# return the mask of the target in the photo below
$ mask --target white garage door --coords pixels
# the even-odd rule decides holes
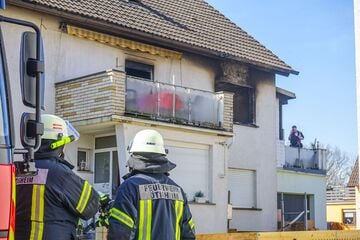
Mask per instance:
[[[170,161],[174,162],[178,166],[170,172],[170,177],[178,184],[183,188],[186,194],[189,201],[193,201],[194,195],[197,191],[202,191],[207,199],[211,199],[209,197],[209,147],[205,145],[201,148],[192,148],[181,146],[166,146],[169,151],[168,157]]]

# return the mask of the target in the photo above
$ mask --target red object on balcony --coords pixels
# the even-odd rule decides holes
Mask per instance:
[[[0,165],[0,179],[1,177],[0,186],[0,240],[10,239],[9,240],[14,239],[15,223],[15,193],[16,189],[15,178],[15,167],[12,163],[8,165]]]
[[[139,103],[139,107],[140,111],[145,112],[151,112],[151,110],[155,108],[158,100],[158,94],[150,94],[143,97],[142,97]],[[159,103],[159,108],[162,110],[172,110],[173,106],[174,94],[170,92],[161,92],[159,98],[160,102]],[[182,101],[181,97],[175,94],[175,110],[181,110],[184,106],[183,99]]]

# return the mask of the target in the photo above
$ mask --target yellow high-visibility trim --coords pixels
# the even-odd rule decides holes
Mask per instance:
[[[195,225],[192,218],[191,218],[188,223],[189,224],[191,229],[192,229],[196,226]]]
[[[87,205],[91,194],[92,188],[92,186],[86,181],[85,180],[83,187],[80,198],[76,207],[76,209],[81,215],[85,209]]]
[[[147,206],[148,204],[147,208],[148,208],[147,214],[147,218],[146,235],[146,240],[150,240],[151,239],[152,225],[151,227],[152,221],[152,200],[147,200]]]
[[[183,202],[181,201],[176,200],[175,203],[176,223],[175,221],[175,238],[176,240],[180,240],[181,234],[180,228],[181,224],[181,222],[183,214]]]
[[[139,219],[139,229],[138,240],[151,240],[151,234],[152,214],[152,200],[140,200],[140,205],[139,210],[140,214]]]
[[[134,222],[132,218],[130,216],[123,212],[118,209],[114,208],[113,207],[110,211],[110,216],[114,218],[128,226],[128,227],[133,228],[134,224]]]
[[[30,240],[43,240],[44,222],[44,217],[45,211],[44,213],[45,207],[44,209],[45,201],[45,185],[33,185],[32,195],[31,212],[31,223]]]
[[[90,40],[95,41],[112,46],[117,47],[124,49],[129,49],[142,52],[148,53],[153,55],[157,55],[163,57],[171,58],[179,60],[183,55],[179,52],[159,47],[126,39],[110,35],[92,31],[71,25],[67,25],[67,34]]]
[[[140,203],[139,212],[139,229],[138,240],[143,240],[143,236],[144,222],[144,209],[145,205],[144,200],[140,200],[139,205]]]

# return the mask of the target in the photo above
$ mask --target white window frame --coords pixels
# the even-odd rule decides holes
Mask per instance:
[[[90,149],[83,148],[79,147],[77,150],[77,159],[76,157],[77,165],[77,171],[91,171],[92,164],[90,162]],[[86,165],[85,169],[81,170],[79,165],[78,164],[78,156],[79,152],[85,152],[86,154],[86,160],[85,158]]]

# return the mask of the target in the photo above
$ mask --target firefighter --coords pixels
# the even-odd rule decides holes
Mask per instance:
[[[75,239],[76,235],[76,228],[79,218],[87,220],[96,214],[99,204],[99,197],[97,193],[88,182],[83,180],[72,171],[73,167],[70,163],[64,160],[64,145],[78,139],[79,134],[70,123],[56,116],[48,114],[43,114],[41,118],[44,125],[44,132],[39,150],[35,154],[35,162],[36,172],[30,175],[18,176],[16,180],[17,184],[16,232],[15,236],[15,240],[68,240]]]
[[[110,224],[108,236],[108,240],[166,240],[195,239],[195,231],[191,213],[187,201],[186,196],[182,189],[170,178],[168,172],[177,166],[166,158],[166,153],[162,136],[157,131],[151,130],[142,130],[136,134],[132,142],[128,148],[130,155],[128,162],[129,174],[124,177],[125,181],[119,187],[115,201],[110,213]]]

